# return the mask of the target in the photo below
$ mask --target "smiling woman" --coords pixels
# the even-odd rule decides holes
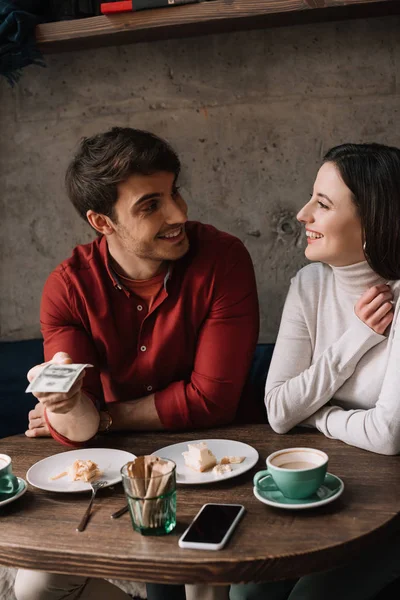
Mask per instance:
[[[333,266],[341,266],[361,262],[364,258],[361,221],[350,190],[345,184],[335,164],[331,162],[325,162],[319,171],[314,186],[314,190],[310,200],[300,211],[297,216],[298,220],[305,225],[308,246],[305,253],[308,259],[327,263]]]
[[[277,432],[284,433],[299,424],[316,427],[326,435],[369,450],[386,454],[394,454],[400,452],[400,411],[397,400],[390,391],[393,377],[398,378],[397,368],[389,368],[399,350],[394,328],[390,328],[393,319],[398,319],[400,286],[400,185],[400,150],[376,144],[363,145],[347,144],[332,149],[327,154],[316,178],[311,199],[298,213],[298,219],[305,225],[307,238],[306,256],[313,261],[320,261],[301,270],[293,280],[286,302],[279,334],[267,381],[265,399],[270,423]]]
[[[315,262],[302,269],[292,281],[285,305],[280,328],[266,383],[265,400],[270,424],[277,433],[286,433],[295,426],[315,428],[328,437],[377,453],[392,455],[400,453],[400,405],[398,398],[400,377],[400,149],[376,144],[346,144],[330,149],[316,177],[311,198],[298,214],[298,219],[305,226],[307,239],[306,257]],[[339,569],[304,577],[297,582],[274,584],[237,586],[231,594],[232,600],[260,598],[295,600],[364,600],[375,597],[388,583],[400,576],[400,540],[398,535],[380,547],[379,553],[370,552],[359,555],[357,560]],[[384,568],[376,568],[379,559],[383,559]]]

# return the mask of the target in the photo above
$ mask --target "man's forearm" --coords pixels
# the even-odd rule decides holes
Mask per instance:
[[[47,417],[52,427],[63,436],[74,442],[83,442],[89,440],[97,433],[99,425],[100,419],[99,413],[94,404],[88,397],[81,393],[80,398],[72,410],[65,414],[59,413],[53,413],[49,410],[46,411]]]
[[[106,406],[113,420],[112,430],[160,430],[164,429],[157,412],[155,405],[155,398],[153,393],[151,395],[135,400],[123,402],[112,403]]]

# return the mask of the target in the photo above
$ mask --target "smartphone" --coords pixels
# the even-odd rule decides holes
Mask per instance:
[[[219,550],[223,548],[231,535],[234,529],[245,512],[245,506],[236,504],[226,504],[206,503],[200,510],[190,525],[180,538],[178,543],[180,547],[185,548],[212,550]]]

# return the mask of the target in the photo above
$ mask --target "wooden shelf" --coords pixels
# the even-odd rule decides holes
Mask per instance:
[[[239,30],[244,30],[328,20],[400,14],[400,2],[392,0],[215,0],[209,2],[120,14],[41,24],[36,27],[36,39],[42,52],[57,52],[104,46],[199,35]]]

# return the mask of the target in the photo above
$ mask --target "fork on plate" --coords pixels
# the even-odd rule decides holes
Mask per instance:
[[[104,480],[93,482],[93,483],[89,482],[91,486],[92,490],[92,494],[91,499],[89,505],[78,526],[76,530],[81,533],[85,529],[90,516],[92,507],[97,491],[109,483]]]

